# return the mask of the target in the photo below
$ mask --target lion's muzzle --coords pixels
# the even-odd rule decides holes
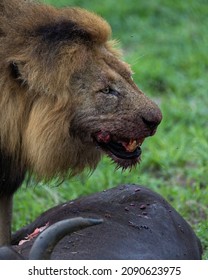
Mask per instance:
[[[139,113],[133,115],[127,118],[122,121],[122,116],[120,120],[116,120],[114,124],[110,127],[105,126],[97,132],[93,134],[93,138],[96,145],[118,164],[121,168],[127,168],[137,164],[140,160],[141,152],[142,154],[141,146],[144,141],[146,137],[152,136],[156,133],[157,127],[160,123],[162,119],[162,115],[160,110],[157,105],[150,101],[151,106],[150,109],[140,110]]]

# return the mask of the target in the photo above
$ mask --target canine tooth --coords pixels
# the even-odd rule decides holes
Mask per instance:
[[[126,147],[126,150],[130,152],[134,152],[139,145],[140,144],[136,142],[138,141],[136,140],[131,139]]]

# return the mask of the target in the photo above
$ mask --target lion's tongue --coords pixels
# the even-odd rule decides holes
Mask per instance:
[[[96,137],[98,142],[102,142],[107,143],[111,140],[111,136],[109,132],[101,131],[97,133]]]

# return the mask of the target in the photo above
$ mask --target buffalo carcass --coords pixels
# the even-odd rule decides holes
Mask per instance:
[[[138,185],[121,185],[121,186],[65,203],[50,209],[44,213],[32,223],[28,226],[18,231],[13,237],[13,242],[16,243],[32,232],[37,228],[41,227],[48,223],[51,225],[63,220],[80,216],[96,219],[103,219],[103,223],[92,227],[86,228],[81,231],[72,233],[70,236],[65,236],[57,245],[54,249],[51,255],[51,259],[117,259],[181,259],[201,259],[202,255],[202,248],[199,240],[190,226],[163,197],[149,189]],[[28,259],[34,240],[26,242],[20,246],[12,246],[24,258]],[[37,238],[32,250],[36,247],[36,252],[40,246]],[[50,227],[46,231],[54,231]]]

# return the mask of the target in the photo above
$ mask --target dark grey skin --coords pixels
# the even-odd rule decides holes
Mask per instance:
[[[29,255],[29,260],[46,260],[50,259],[54,248],[59,241],[65,236],[78,231],[84,228],[92,226],[97,225],[104,221],[101,219],[93,219],[78,217],[79,218],[66,219],[58,222],[54,224],[48,228],[38,236],[31,249]],[[0,248],[0,260],[20,260],[25,258],[10,246],[4,246]]]
[[[35,240],[30,241],[20,246],[14,246],[9,250],[4,248],[0,250],[0,258],[2,250],[4,250],[4,257],[17,259],[17,252],[20,260],[22,258],[31,258],[31,253],[36,246],[36,251],[42,252],[35,259],[65,259],[69,260],[90,259],[120,259],[155,260],[159,259],[176,260],[198,260],[202,258],[202,247],[199,240],[190,226],[163,197],[147,188],[136,185],[123,185],[115,188],[62,204],[49,210],[44,213],[32,223],[26,227],[18,231],[13,237],[13,243],[17,243],[26,236],[34,231],[35,228],[43,226],[48,222],[52,226],[47,229],[44,234],[46,239],[55,238],[54,246],[60,239],[60,232],[56,235],[53,225],[65,219],[70,219],[79,216],[86,217],[90,217],[98,220],[103,219],[102,223],[95,226],[83,229],[77,233],[65,236],[49,254],[44,253],[43,247],[39,241],[41,236]]]

